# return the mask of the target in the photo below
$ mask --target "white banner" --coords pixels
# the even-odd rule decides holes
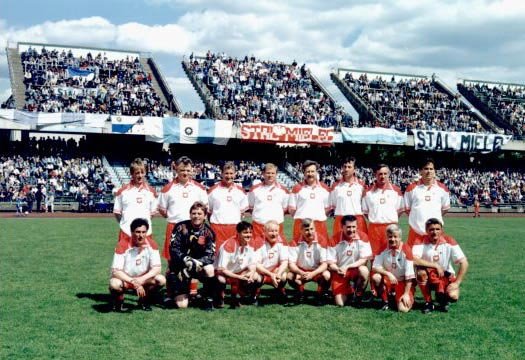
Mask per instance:
[[[406,132],[401,132],[394,129],[374,127],[375,128],[352,128],[342,127],[342,137],[344,142],[348,141],[358,143],[376,143],[399,144],[403,144],[407,142],[408,137]]]
[[[487,153],[501,150],[502,146],[506,144],[512,139],[511,135],[488,134],[459,132],[450,132],[431,130],[417,130],[413,129],[414,141],[416,150],[447,151],[474,152]]]

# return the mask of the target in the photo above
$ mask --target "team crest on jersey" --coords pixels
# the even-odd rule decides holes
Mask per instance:
[[[311,258],[312,256],[312,252],[311,251],[307,251],[305,254],[307,258]]]
[[[397,269],[397,263],[393,262],[392,265],[392,269]]]
[[[267,199],[268,201],[272,201],[272,195],[267,195]]]
[[[435,254],[433,257],[433,261],[435,262],[439,261],[440,257],[439,258],[439,254]]]
[[[268,256],[270,259],[274,257],[274,253],[272,252],[270,252],[269,251]]]
[[[310,199],[315,199],[315,193],[311,192],[313,193],[310,193]]]
[[[431,196],[430,195],[426,195],[425,197],[425,201],[428,201],[426,202],[431,201]]]
[[[348,197],[352,196],[352,191],[350,190],[347,191],[347,195]]]
[[[141,197],[137,197],[136,200],[137,203],[140,204],[143,202],[143,198]]]
[[[188,198],[189,194],[187,192],[183,192],[182,196],[184,197],[182,198]]]
[[[386,199],[384,198],[380,198],[380,204],[385,204],[386,203]]]
[[[203,236],[199,236],[198,239],[198,241],[197,241],[199,245],[205,245],[205,237]]]
[[[352,250],[347,250],[346,255],[348,256],[352,256],[353,252]]]
[[[229,202],[233,201],[232,200],[232,196],[227,196],[226,200]]]
[[[141,258],[137,258],[136,261],[136,266],[140,266],[142,261],[142,259]]]

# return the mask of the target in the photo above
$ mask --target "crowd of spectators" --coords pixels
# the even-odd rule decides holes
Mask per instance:
[[[26,98],[25,109],[29,111],[48,112],[76,112],[139,116],[164,116],[167,112],[166,106],[155,92],[152,86],[151,74],[146,73],[138,57],[133,57],[128,55],[121,59],[108,59],[105,53],[99,53],[95,55],[88,53],[84,56],[74,56],[72,50],[48,50],[44,47],[40,52],[31,47],[20,54],[24,73],[24,82],[26,86]]]
[[[345,84],[371,109],[376,113],[375,120],[360,120],[360,126],[367,127],[379,127],[392,128],[402,131],[406,129],[438,130],[447,131],[459,131],[480,133],[486,131],[478,120],[471,113],[469,109],[462,105],[458,98],[446,94],[435,87],[432,79],[420,78],[407,78],[396,80],[394,75],[389,81],[380,76],[369,79],[369,74],[363,73],[356,77],[348,71],[344,78]]]
[[[463,84],[467,89],[473,92],[475,96],[487,105],[499,115],[510,125],[512,133],[521,136],[525,135],[525,85],[521,86],[486,84],[474,83],[476,84]]]
[[[304,65],[300,66],[295,62],[288,64],[277,62],[259,60],[252,56],[239,59],[222,54],[208,52],[204,58],[190,56],[188,66],[192,77],[206,87],[212,95],[212,106],[218,113],[218,118],[232,120],[238,123],[249,122],[311,124],[323,127],[338,127],[342,124],[351,123],[351,117],[326,94],[316,83]]]

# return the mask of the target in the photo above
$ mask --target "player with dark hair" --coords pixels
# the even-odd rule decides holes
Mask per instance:
[[[426,229],[427,235],[413,245],[412,251],[417,271],[417,280],[425,300],[423,312],[428,313],[434,310],[431,293],[433,289],[436,293],[436,297],[442,312],[449,312],[449,301],[458,301],[460,290],[460,286],[467,272],[469,264],[467,259],[457,242],[451,237],[444,234],[441,220],[434,218],[426,220]],[[456,277],[452,263],[459,264],[459,269]]]
[[[254,250],[250,245],[252,238],[252,225],[245,221],[241,221],[236,226],[236,235],[223,243],[218,252],[216,263],[217,277],[219,290],[218,293],[218,307],[223,306],[224,300],[224,291],[227,284],[231,285],[231,294],[232,298],[231,307],[234,308],[239,307],[241,303],[241,296],[249,296],[248,303],[257,304],[257,292],[262,283],[262,277],[256,272],[257,257]]]
[[[130,225],[131,233],[131,241],[118,243],[113,257],[111,277],[109,283],[109,289],[112,296],[113,304],[113,310],[119,312],[127,311],[123,304],[125,290],[134,290],[139,298],[139,304],[142,309],[146,311],[151,311],[150,301],[152,293],[162,287],[166,282],[165,277],[160,274],[161,270],[161,264],[159,251],[155,243],[151,243],[148,239],[147,232],[149,227],[149,223],[147,219],[137,218],[132,221]]]
[[[206,205],[201,202],[196,202],[189,208],[190,220],[183,221],[177,225],[173,231],[170,243],[170,255],[168,281],[169,285],[175,296],[175,303],[178,308],[187,308],[189,303],[190,285],[192,278],[199,279],[203,284],[202,294],[204,299],[204,308],[207,310],[213,310],[213,298],[214,270],[213,263],[215,259],[215,243],[214,234],[210,227],[205,223],[206,219],[207,211]]]
[[[426,235],[425,222],[431,218],[436,218],[443,224],[443,215],[450,209],[450,195],[447,187],[436,179],[436,172],[434,159],[426,158],[421,162],[420,171],[421,179],[417,182],[410,184],[407,188],[404,195],[405,206],[409,216],[409,231],[407,244],[411,246],[417,241],[422,239]]]

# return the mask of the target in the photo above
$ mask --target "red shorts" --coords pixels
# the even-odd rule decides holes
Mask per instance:
[[[446,290],[449,284],[455,281],[456,281],[456,279],[454,275],[452,275],[440,277],[439,276],[436,269],[434,268],[422,268],[425,269],[428,275],[428,284],[430,285],[434,288],[436,292],[441,293],[445,293]]]
[[[170,260],[170,248],[169,250],[170,245],[171,237],[173,230],[176,226],[178,224],[174,223],[167,223],[165,235],[164,247],[163,248],[162,255],[166,260]]]
[[[425,235],[421,235],[416,232],[412,227],[409,227],[408,239],[407,240],[407,245],[411,247],[419,240],[422,241]]]
[[[398,283],[394,285],[392,285],[388,277],[383,275],[382,278],[382,282],[385,286],[386,294],[390,294],[395,292],[395,297],[396,305],[400,300],[405,291],[406,281],[398,281]],[[415,288],[414,283],[410,290],[409,295],[411,303],[414,304],[414,300]],[[411,281],[413,280],[408,280]]]
[[[253,239],[264,239],[264,224],[259,223],[255,221],[252,221],[253,231]],[[287,242],[286,238],[284,234],[284,226],[282,222],[279,226],[279,234],[284,243],[286,244]],[[258,243],[257,248],[253,247],[256,249],[263,245]]]
[[[326,223],[325,221],[314,221],[314,225],[318,237],[318,241],[322,246],[326,246],[328,243],[328,233]],[[301,226],[302,219],[294,219],[293,236],[293,240],[298,241],[301,236]]]
[[[118,244],[122,244],[124,246],[128,246],[130,243],[131,245],[131,236],[126,234],[126,233],[121,230],[120,229],[118,240]],[[148,235],[147,236],[147,240],[149,244],[153,247],[157,247],[157,245],[153,238],[152,234]]]
[[[263,283],[265,284],[272,285],[273,287],[273,282],[271,277],[267,275],[263,275]],[[278,266],[272,269],[268,269],[270,272],[275,273],[275,272],[278,268]]]
[[[366,221],[364,215],[355,215],[355,216],[357,220],[357,227],[358,231],[360,231],[366,234],[368,234],[368,230]],[[334,220],[333,227],[333,234],[336,234],[342,230],[341,220],[343,217],[343,215],[337,215]]]
[[[349,283],[354,281],[354,283],[358,280],[360,276],[358,268],[352,268],[347,270],[346,274],[343,276],[335,272],[331,272],[331,277],[332,291],[334,295],[351,295],[354,291],[354,287]]]
[[[315,276],[315,277],[308,281],[308,282],[312,281],[318,283],[322,280],[323,280],[322,273]],[[311,272],[315,270],[316,269],[308,270],[304,269],[299,267],[299,269],[305,272]],[[299,274],[295,274],[296,276]],[[304,285],[304,282],[303,283]]]
[[[242,296],[244,296],[248,294],[247,288],[248,282],[244,281],[234,278],[227,277],[225,276],[227,286],[228,285],[230,285],[231,289],[231,294],[233,295],[238,294]]]
[[[224,242],[232,237],[236,236],[237,232],[236,231],[236,224],[217,224],[211,223],[210,225],[215,234],[215,243],[216,249],[215,251],[217,255],[221,246]]]
[[[377,256],[387,248],[387,242],[386,229],[389,224],[382,224],[370,223],[368,226],[368,236],[369,240],[372,250],[373,256]]]

